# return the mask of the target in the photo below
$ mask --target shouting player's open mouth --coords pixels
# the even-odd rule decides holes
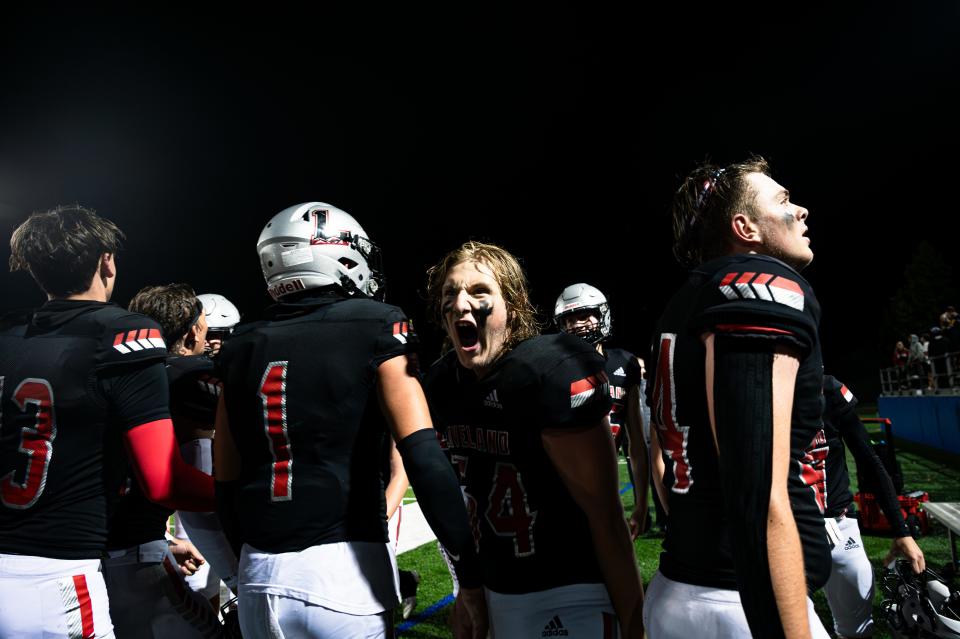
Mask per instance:
[[[479,335],[477,327],[470,322],[461,320],[455,323],[455,328],[457,335],[457,339],[461,349],[468,352],[472,352],[479,349]]]

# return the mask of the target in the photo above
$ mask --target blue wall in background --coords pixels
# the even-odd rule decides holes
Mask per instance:
[[[956,454],[960,454],[960,396],[892,396],[879,398],[878,403],[879,416],[891,419],[894,440],[903,439]]]

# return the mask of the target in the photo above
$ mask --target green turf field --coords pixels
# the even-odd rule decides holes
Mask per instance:
[[[418,570],[423,577],[418,592],[418,603],[413,615],[406,623],[397,616],[397,635],[407,637],[450,637],[450,632],[446,624],[450,609],[451,582],[446,567],[432,542],[398,557],[401,569]],[[960,467],[956,464],[933,462],[917,454],[901,451],[897,454],[904,474],[905,490],[923,489],[929,492],[932,501],[960,501]],[[950,561],[946,529],[934,523],[929,535],[919,538],[918,543],[924,552],[929,566],[937,570]],[[645,584],[649,581],[657,566],[662,537],[653,530],[635,541],[636,555]],[[889,549],[891,539],[864,534],[863,538],[868,555],[877,569]],[[816,608],[828,630],[832,630],[832,620],[824,596],[819,592],[813,597]],[[881,595],[878,589],[875,605],[875,620],[878,626],[877,638],[890,637],[879,610]],[[634,500],[632,490],[626,490],[623,494],[624,505],[628,513],[632,511]],[[848,451],[848,466],[850,470],[852,489],[856,490],[855,465]],[[620,464],[622,486],[627,487],[626,465]]]

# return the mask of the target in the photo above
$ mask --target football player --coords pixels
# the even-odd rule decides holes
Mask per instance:
[[[304,632],[313,637],[392,637],[392,613],[398,602],[395,558],[387,535],[380,453],[388,425],[426,518],[439,539],[458,556],[465,579],[475,581],[478,565],[456,476],[437,443],[416,368],[417,337],[404,311],[378,301],[383,289],[378,249],[353,217],[328,203],[310,202],[287,208],[268,221],[256,245],[267,286],[277,303],[266,311],[266,319],[237,328],[219,355],[224,384],[217,420],[215,443],[218,502],[226,531],[242,544],[239,585],[240,624],[245,636],[276,637]]]
[[[432,314],[447,334],[448,352],[430,368],[424,383],[454,464],[459,468],[483,568],[483,580],[492,632],[495,637],[552,636],[608,637],[616,632],[617,618],[626,637],[642,636],[642,588],[618,488],[617,462],[607,418],[611,406],[604,359],[585,341],[564,333],[541,336],[528,295],[526,277],[514,256],[498,246],[469,241],[450,253],[428,271],[428,297]],[[453,615],[455,627],[463,621],[458,607],[477,595],[462,579]]]
[[[123,451],[125,446],[140,488],[149,499],[172,508],[210,509],[213,498],[213,480],[185,464],[178,453],[168,406],[168,381],[163,367],[167,349],[157,322],[109,303],[117,272],[116,253],[124,236],[117,226],[78,204],[33,214],[11,235],[11,270],[27,270],[49,299],[34,313],[5,323],[0,332],[0,504],[0,637],[113,637],[107,594],[99,563],[107,543],[108,503],[119,493],[123,476]]]
[[[205,353],[212,357],[217,355],[224,341],[228,339],[236,325],[240,322],[241,316],[239,311],[231,301],[221,294],[207,294],[197,295],[203,306],[208,328],[205,346]]]
[[[214,609],[206,599],[187,588],[182,575],[177,571],[165,537],[172,509],[148,501],[136,485],[131,485],[129,492],[122,497],[111,521],[108,539],[108,556],[104,561],[104,575],[112,604],[112,617],[118,636],[145,639],[217,636],[220,627]],[[207,327],[202,305],[189,285],[170,284],[163,286],[146,286],[135,295],[128,307],[131,311],[141,313],[158,322],[168,344],[166,368],[170,391],[170,410],[178,441],[182,443],[212,429],[218,396],[207,380],[214,363],[203,354]],[[201,571],[206,562],[195,561]]]
[[[825,403],[823,419],[827,444],[830,448],[825,461],[827,506],[825,517],[832,544],[832,570],[824,589],[834,620],[835,631],[839,637],[868,637],[874,634],[872,611],[874,595],[874,580],[873,569],[864,549],[857,518],[846,515],[852,500],[844,446],[849,447],[859,468],[867,475],[872,476],[878,489],[878,503],[894,530],[892,548],[884,563],[888,564],[896,554],[910,559],[914,572],[921,573],[926,569],[924,555],[912,537],[903,516],[891,478],[869,441],[869,437],[856,412],[857,399],[847,387],[830,375],[824,375],[823,387]]]
[[[603,343],[613,335],[610,307],[603,293],[591,285],[580,283],[567,286],[556,300],[553,321],[559,330],[575,335],[594,345],[596,349],[606,360],[606,370],[612,402],[609,419],[616,450],[627,447],[629,463],[627,467],[634,492],[634,511],[628,520],[634,540],[646,526],[647,508],[647,490],[649,485],[648,456],[641,406],[643,401],[640,394],[642,378],[641,362],[636,356],[622,349],[606,348]]]
[[[208,561],[186,579],[189,586],[209,600],[216,610],[219,606],[221,579],[230,591],[236,593],[237,585],[238,559],[221,529],[220,522],[215,513],[179,512],[176,516],[176,538],[183,540],[192,540]],[[215,358],[219,353],[220,349],[240,320],[239,310],[225,297],[218,294],[201,294],[196,297],[202,304],[207,327],[203,353],[210,358]],[[213,475],[212,439],[215,404],[207,414],[210,420],[199,425],[181,438],[181,453],[186,461],[207,474]],[[206,358],[207,367],[195,379],[196,388],[218,397],[222,386],[215,366]]]
[[[813,258],[807,231],[807,209],[792,202],[788,191],[771,178],[766,161],[756,158],[723,168],[705,164],[691,172],[673,198],[674,254],[691,272],[686,282],[670,301],[656,326],[652,351],[652,378],[646,392],[666,468],[669,520],[659,567],[649,586],[645,615],[651,639],[676,636],[719,637],[741,636],[792,637],[827,636],[806,594],[825,584],[831,565],[825,533],[822,472],[808,463],[807,451],[822,446],[821,411],[822,364],[818,331],[820,308],[809,284],[798,274]]]

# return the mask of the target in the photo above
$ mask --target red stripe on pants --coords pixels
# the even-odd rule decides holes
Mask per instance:
[[[84,639],[92,638],[95,636],[94,629],[94,623],[92,605],[85,577],[84,575],[74,575],[73,580],[77,595],[80,611],[82,623],[82,630]]]

